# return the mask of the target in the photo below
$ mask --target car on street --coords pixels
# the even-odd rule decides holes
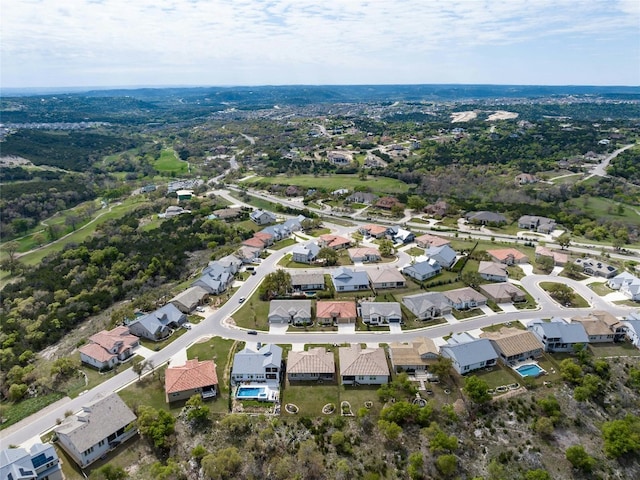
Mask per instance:
[[[243,303],[246,299],[245,297],[240,297],[238,301],[239,303]]]
[[[252,335],[257,335],[257,331],[253,330],[249,330],[247,333],[247,334]]]

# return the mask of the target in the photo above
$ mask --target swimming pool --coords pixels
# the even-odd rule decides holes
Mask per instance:
[[[539,364],[533,363],[529,363],[531,364],[526,364],[518,366],[519,367],[514,368],[517,373],[522,377],[537,377],[547,372],[538,365]]]
[[[270,388],[264,385],[247,385],[243,386],[238,386],[235,397],[240,400],[251,400],[270,401],[272,402],[278,400],[278,391]]]

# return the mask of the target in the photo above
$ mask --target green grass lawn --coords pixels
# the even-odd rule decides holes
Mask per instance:
[[[588,284],[588,287],[592,290],[598,295],[600,296],[604,296],[610,293],[614,292],[614,290],[610,288],[606,285],[606,282],[593,282]]]
[[[293,185],[307,189],[312,188],[320,189],[328,191],[332,191],[343,188],[347,185],[354,190],[358,187],[366,187],[373,191],[380,193],[393,194],[404,193],[408,191],[410,186],[396,179],[384,177],[380,177],[368,176],[366,180],[361,180],[357,174],[337,174],[333,175],[316,177],[309,175],[303,175],[287,177],[285,176],[263,177],[253,177],[247,180],[246,183],[253,184],[266,184]]]
[[[0,405],[0,416],[2,417],[3,421],[0,426],[0,430],[4,429],[37,412],[49,405],[64,397],[63,393],[58,392],[33,398],[29,398],[18,402],[2,402]]]
[[[136,411],[137,407],[141,405],[150,406],[156,409],[163,409],[171,412],[174,416],[178,414],[184,405],[184,402],[175,402],[170,405],[166,402],[164,384],[164,373],[166,369],[166,365],[154,371],[156,372],[152,375],[147,375],[122,390],[118,392],[120,396],[123,400],[132,410]]]
[[[287,381],[281,393],[282,404],[292,403],[299,407],[299,412],[296,416],[321,417],[330,417],[339,415],[339,386],[335,384],[311,382],[296,382],[292,385]],[[334,414],[326,415],[322,413],[323,406],[329,403],[333,403],[336,408]],[[292,416],[282,408],[281,411],[283,416]]]
[[[629,342],[622,342],[618,343],[590,344],[588,347],[592,354],[596,357],[600,358],[605,357],[618,357],[633,356],[635,357],[640,356],[640,350],[631,343]]]
[[[173,331],[175,332],[171,336],[166,339],[162,341],[156,342],[149,340],[141,338],[140,343],[147,348],[153,351],[158,351],[162,349],[166,346],[171,343],[176,339],[183,335],[187,330],[183,328],[179,328]]]
[[[515,371],[500,364],[493,367],[489,371],[484,369],[474,371],[470,374],[476,376],[486,381],[491,389],[499,386],[512,384],[517,382],[521,384],[521,378]]]
[[[569,306],[572,308],[585,308],[589,307],[589,303],[581,296],[576,293],[572,288],[573,296]],[[555,282],[542,282],[538,285],[548,293],[553,286],[558,284]]]
[[[184,174],[188,172],[188,163],[183,161],[179,159],[173,149],[166,149],[161,152],[160,158],[154,162],[154,168],[161,172],[173,172],[177,173]]]
[[[625,204],[601,197],[589,197],[586,207],[582,201],[576,201],[576,204],[587,211],[593,214],[596,218],[603,217],[613,219],[617,219],[626,223],[631,223],[636,225],[640,225],[640,216],[636,212],[637,207]],[[619,204],[622,210],[619,213]]]
[[[269,249],[275,250],[279,250],[297,243],[294,239],[289,238],[285,238],[285,239],[279,241],[273,244]]]
[[[518,329],[522,330],[526,330],[526,328],[521,322],[517,321],[513,322],[506,322],[510,324],[508,326],[506,323],[496,324],[486,327],[482,328],[482,331],[487,332],[496,332],[500,330],[505,327],[517,328]]]
[[[425,250],[421,248],[416,247],[412,247],[404,252],[411,256],[419,256],[424,254]]]
[[[452,315],[458,320],[463,320],[481,315],[485,314],[481,309],[477,308],[473,308],[475,309],[461,310],[452,309]]]
[[[234,313],[233,318],[237,326],[250,329],[263,330],[268,330],[269,326],[268,322],[269,302],[260,300],[258,291],[256,290],[251,297],[245,300],[244,304],[239,310]]]
[[[317,229],[310,230],[306,232],[304,232],[308,235],[314,237],[318,237],[322,235],[330,233],[332,231],[328,228],[319,228]]]

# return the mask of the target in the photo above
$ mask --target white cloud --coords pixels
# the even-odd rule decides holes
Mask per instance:
[[[430,82],[445,81],[446,74],[433,72],[433,67],[448,62],[449,56],[486,55],[488,65],[495,53],[507,47],[526,52],[542,39],[551,39],[561,45],[568,39],[580,38],[596,47],[598,38],[614,36],[623,39],[636,38],[640,11],[638,0],[605,1],[537,0],[457,0],[443,1],[421,0],[269,0],[52,0],[30,1],[0,0],[2,36],[0,44],[3,84],[17,86],[21,83],[42,84],[47,75],[57,75],[52,81],[74,84],[74,75],[85,80],[94,72],[105,72],[93,84],[105,82],[110,69],[115,69],[131,83],[167,83],[164,79],[192,75],[178,83],[288,83],[288,75],[305,83],[314,83],[319,74],[332,83],[373,82],[393,82],[394,72],[405,74],[395,82],[417,81]],[[626,78],[639,78],[626,72],[617,72]],[[477,71],[467,82],[478,81]],[[413,69],[415,79],[407,77]]]

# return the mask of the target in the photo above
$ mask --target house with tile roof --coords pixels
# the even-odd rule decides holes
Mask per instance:
[[[549,248],[542,246],[538,245],[535,249],[535,257],[537,261],[541,257],[549,257],[553,259],[554,265],[558,266],[562,266],[566,264],[569,260],[569,255],[565,253],[555,251]]]
[[[318,237],[318,245],[322,248],[330,248],[334,250],[338,250],[342,249],[347,248],[351,245],[351,241],[344,237],[336,235],[329,234],[325,234]]]
[[[169,303],[152,312],[139,317],[134,321],[128,324],[129,330],[135,335],[139,337],[143,337],[153,341],[159,341],[169,336],[172,330],[178,328],[186,322],[186,315],[179,310],[173,304]]]
[[[333,352],[328,351],[323,347],[315,347],[305,351],[290,351],[288,355],[287,364],[287,377],[290,382],[297,381],[335,381],[335,362]]]
[[[463,310],[480,307],[486,305],[487,299],[485,296],[470,287],[464,287],[462,288],[442,292],[444,296],[452,307],[458,310]]]
[[[167,403],[183,400],[187,400],[193,396],[198,394],[204,399],[214,398],[217,394],[218,388],[218,379],[216,371],[216,366],[213,360],[203,361],[196,359],[187,360],[185,364],[176,366],[172,365],[165,370],[165,397]]]
[[[354,301],[345,301],[319,300],[316,303],[316,318],[319,324],[325,325],[348,324],[356,323],[357,313],[356,306]]]
[[[387,362],[385,353],[382,348],[363,348],[358,344],[347,347],[339,347],[340,381],[342,385],[377,385],[388,384],[390,377],[390,373]]]
[[[480,261],[479,264],[478,272],[481,278],[489,281],[500,282],[506,282],[508,279],[508,275],[506,267],[504,264],[496,262],[484,261]]]
[[[253,348],[247,346],[235,354],[233,358],[233,365],[231,368],[231,384],[234,385],[245,382],[256,383],[265,383],[273,387],[278,387],[280,384],[280,376],[282,372],[282,348],[277,345],[269,344],[271,345],[263,345],[254,350]]]
[[[425,255],[429,260],[433,260],[437,262],[442,268],[450,269],[456,263],[457,254],[455,250],[453,250],[449,244],[435,247],[430,247],[425,250]]]
[[[297,326],[310,325],[312,322],[311,300],[271,300],[269,306],[268,320],[269,324],[289,324]]]
[[[496,262],[502,263],[508,265],[522,264],[529,263],[528,256],[514,248],[505,248],[503,249],[497,249],[487,250],[487,254]]]
[[[464,375],[478,369],[495,366],[498,356],[490,341],[483,338],[477,339],[465,332],[461,334],[455,334],[448,340],[446,345],[440,347],[440,354],[444,357],[451,358],[453,367],[459,374]]]
[[[170,299],[169,302],[176,306],[180,311],[186,314],[190,313],[198,306],[203,304],[209,293],[203,288],[199,286],[192,286]]]
[[[424,248],[434,247],[438,247],[450,244],[450,241],[441,237],[436,236],[431,234],[424,234],[415,238],[415,241],[418,246]]]
[[[433,259],[420,261],[404,267],[402,270],[403,274],[419,281],[423,281],[436,276],[442,272],[442,268],[437,261]]]
[[[30,446],[29,449],[23,448],[7,448],[0,450],[0,478],[10,480],[63,480],[64,477],[62,472],[60,460],[53,445],[49,443],[42,444],[38,442]]]
[[[590,313],[584,316],[577,316],[571,317],[571,323],[576,322],[581,324],[584,328],[587,334],[589,343],[608,343],[622,341],[625,337],[625,329],[621,321],[613,315],[606,311],[598,310]]]
[[[522,302],[526,301],[526,293],[515,285],[507,282],[500,283],[486,284],[478,286],[481,293],[497,304]]]
[[[332,280],[336,291],[339,292],[360,291],[369,290],[369,278],[366,271],[359,271],[350,269],[346,267],[339,267],[331,272]]]
[[[373,205],[377,208],[385,210],[391,210],[397,205],[404,207],[404,205],[398,199],[394,197],[385,196],[378,199],[378,201]]]
[[[402,313],[400,304],[397,302],[377,302],[361,301],[358,306],[358,313],[364,323],[370,325],[387,325],[390,323],[394,323],[398,324],[402,322]]]
[[[64,418],[60,424],[53,428],[58,440],[58,444],[80,468],[85,468],[138,433],[135,427],[136,416],[119,397],[117,393],[112,393],[107,396],[99,396],[83,406],[81,412]]]
[[[404,296],[402,299],[402,303],[416,316],[418,320],[427,320],[443,316],[443,315],[450,314],[452,310],[446,298],[441,292],[426,292],[418,294]]]
[[[353,263],[367,263],[380,262],[382,259],[380,252],[377,249],[369,247],[356,247],[348,249],[348,253],[350,258]]]
[[[134,355],[134,349],[139,346],[139,338],[131,334],[129,328],[125,326],[119,326],[109,331],[105,330],[99,332],[89,337],[88,343],[79,348],[81,362],[87,364],[100,370],[111,369],[116,365],[125,361]]]
[[[365,236],[370,236],[375,238],[380,239],[385,237],[387,233],[387,227],[379,225],[373,224],[369,224],[364,226],[359,227],[358,231]]]
[[[543,355],[544,346],[532,332],[512,327],[504,327],[496,332],[483,332],[479,337],[489,339],[500,360],[507,365],[513,365],[528,359],[536,359]]]
[[[308,291],[325,290],[325,279],[323,273],[291,272],[291,278],[292,288],[294,292],[303,291]]]
[[[248,263],[252,263],[259,258],[261,253],[262,249],[261,247],[252,247],[247,245],[243,245],[235,252],[238,256],[243,262],[244,264]]]
[[[393,368],[396,373],[405,372],[412,374],[419,373],[424,373],[440,358],[439,351],[433,340],[427,337],[420,337],[406,343],[396,342],[392,342],[389,346],[389,355]]]
[[[539,319],[533,320],[527,325],[528,330],[534,333],[544,346],[545,352],[573,352],[578,344],[586,348],[589,340],[583,325],[577,322],[568,323],[564,318],[554,317],[549,322]]]
[[[406,281],[402,274],[395,268],[391,267],[378,267],[380,268],[367,270],[368,277],[371,285],[374,290],[390,289],[395,288],[404,288],[406,285]]]

